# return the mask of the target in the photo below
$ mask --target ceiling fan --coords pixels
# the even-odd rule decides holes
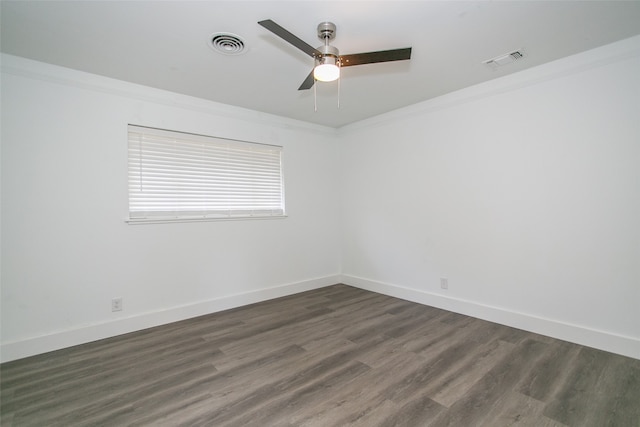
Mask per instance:
[[[317,26],[318,36],[324,43],[322,47],[314,48],[290,32],[271,20],[264,20],[257,23],[315,59],[315,67],[297,90],[306,90],[311,88],[316,81],[334,81],[340,77],[340,68],[344,67],[374,63],[404,60],[409,60],[411,56],[411,47],[405,48],[344,55],[340,55],[337,48],[329,44],[329,40],[335,39],[336,25],[330,22],[322,22]]]

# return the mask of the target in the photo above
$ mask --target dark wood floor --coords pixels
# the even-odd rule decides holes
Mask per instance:
[[[1,426],[273,426],[627,426],[640,427],[640,361],[342,285],[316,290],[3,364],[1,368]]]

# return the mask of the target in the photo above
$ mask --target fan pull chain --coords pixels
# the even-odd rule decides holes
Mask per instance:
[[[340,96],[341,80],[341,76],[339,76],[338,81],[338,90],[337,105],[337,109],[340,109]]]
[[[317,112],[317,82],[314,82],[313,88],[314,90],[314,112]]]

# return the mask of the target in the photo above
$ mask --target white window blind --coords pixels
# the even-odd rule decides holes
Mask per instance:
[[[220,218],[271,217],[284,217],[284,186],[282,170],[282,147],[128,125],[128,159],[129,215],[131,221],[196,220]]]

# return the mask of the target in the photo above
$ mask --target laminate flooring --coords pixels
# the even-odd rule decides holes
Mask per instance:
[[[1,364],[1,421],[3,426],[455,426],[627,426],[640,427],[640,361],[454,313],[342,285],[336,285]]]

